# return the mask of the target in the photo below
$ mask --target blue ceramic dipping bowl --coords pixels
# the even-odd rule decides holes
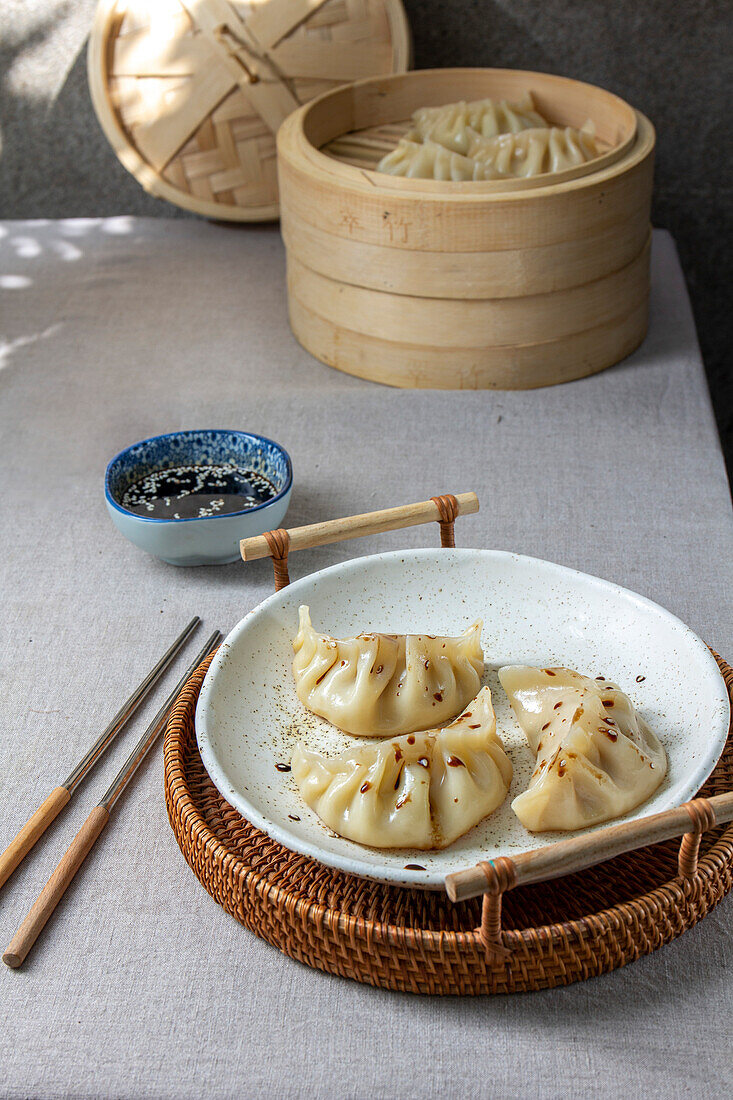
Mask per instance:
[[[264,437],[246,432],[222,430],[190,430],[159,435],[134,444],[117,454],[108,465],[105,477],[105,493],[107,509],[116,527],[135,545],[170,564],[181,565],[221,564],[239,560],[239,540],[279,527],[287,511],[292,489],[292,464],[288,453],[278,444]],[[276,496],[253,507],[238,512],[200,517],[172,519],[140,515],[123,506],[122,500],[127,490],[140,479],[156,471],[182,466],[231,464],[261,474],[276,488]]]

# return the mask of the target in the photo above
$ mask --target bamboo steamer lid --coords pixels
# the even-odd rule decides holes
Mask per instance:
[[[275,218],[279,215],[275,135],[282,120],[300,105],[338,85],[368,76],[406,71],[409,63],[410,35],[401,0],[100,0],[89,40],[88,72],[91,97],[100,124],[122,163],[149,193],[204,216],[233,221],[257,221]]]

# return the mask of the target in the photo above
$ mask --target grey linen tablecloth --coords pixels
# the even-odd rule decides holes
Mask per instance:
[[[730,612],[732,531],[729,493],[681,271],[670,236],[654,234],[652,326],[644,347],[620,366],[590,379],[535,392],[406,392],[380,387],[331,371],[300,350],[287,327],[283,250],[276,227],[234,229],[194,221],[113,219],[98,221],[3,223],[0,366],[2,553],[0,849],[73,763],[193,612],[225,631],[272,590],[270,563],[180,570],[147,557],[120,537],[106,516],[101,485],[107,459],[128,443],[165,430],[213,426],[244,428],[278,439],[293,456],[296,477],[289,526],[419,499],[441,492],[477,490],[483,510],[457,523],[458,545],[495,547],[547,558],[619,582],[667,606],[725,656],[733,660]],[[238,925],[211,900],[185,864],[167,823],[158,745],[21,971],[0,971],[0,1091],[4,1096],[217,1097],[540,1097],[730,1096],[731,901],[671,946],[606,977],[551,992],[502,998],[444,999],[392,994],[314,972],[288,959]],[[126,734],[0,895],[0,938],[4,945],[138,735]],[[298,554],[291,561],[294,576],[374,550],[435,543],[432,526]]]

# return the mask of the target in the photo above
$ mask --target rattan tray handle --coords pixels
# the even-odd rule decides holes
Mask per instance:
[[[542,882],[575,873],[629,851],[682,836],[678,862],[679,878],[692,880],[697,872],[698,852],[703,831],[733,820],[733,791],[707,798],[698,798],[681,806],[635,821],[622,823],[593,833],[567,839],[552,845],[520,854],[513,858],[503,857],[446,876],[445,888],[449,898],[456,903],[484,894],[484,900],[480,935],[488,953],[505,954],[501,931],[501,902],[503,893],[514,886]]]
[[[416,503],[337,519],[286,530],[282,529],[239,541],[242,560],[248,561],[272,556],[275,570],[275,583],[277,591],[289,583],[287,562],[289,552],[376,534],[426,523],[439,522],[441,531],[441,546],[454,547],[454,521],[459,516],[479,512],[479,501],[475,492],[447,494]]]

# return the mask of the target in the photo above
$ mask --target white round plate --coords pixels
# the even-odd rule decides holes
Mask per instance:
[[[508,663],[567,666],[593,677],[601,674],[619,684],[660,737],[669,755],[669,771],[655,795],[622,821],[675,807],[695,794],[715,766],[726,740],[730,707],[724,682],[710,651],[681,621],[654,603],[614,584],[544,561],[498,551],[465,549],[421,549],[381,554],[341,563],[295,582],[264,601],[231,631],[213,660],[202,687],[196,713],[197,740],[203,762],[217,789],[247,820],[281,844],[336,869],[394,884],[441,888],[447,874],[500,855],[512,855],[557,841],[564,833],[530,834],[509,807],[513,797],[526,788],[534,762],[495,673]],[[342,637],[365,631],[456,635],[479,616],[484,622],[485,682],[491,686],[499,731],[515,769],[509,796],[497,811],[443,851],[375,850],[335,836],[303,802],[290,773],[276,768],[289,763],[296,741],[302,737],[310,747],[331,755],[357,742],[305,709],[296,696],[291,668],[299,605],[308,603],[316,630]]]

